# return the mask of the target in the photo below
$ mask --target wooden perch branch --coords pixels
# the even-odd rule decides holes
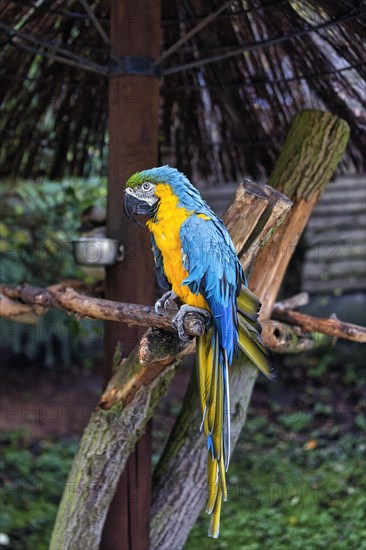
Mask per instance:
[[[133,361],[134,366],[131,372],[129,368],[130,360],[124,360],[117,366],[116,371],[107,386],[100,400],[100,406],[107,410],[117,403],[127,404],[133,399],[135,394],[140,388],[162,374],[176,360],[195,352],[195,339],[190,340],[183,347],[176,333],[171,332],[158,328],[151,328],[143,336],[138,347],[137,357],[135,353]],[[304,335],[300,327],[288,325],[279,321],[268,320],[263,322],[263,340],[266,346],[279,353],[299,353],[313,348],[317,343],[311,334]]]
[[[255,184],[246,178],[238,187],[236,191],[234,200],[230,205],[224,219],[225,225],[232,237],[236,252],[241,261],[244,270],[250,265],[261,249],[275,232],[290,210],[292,206],[292,202],[284,195],[268,185],[261,185]]]
[[[296,325],[301,328],[303,332],[311,333],[314,332],[322,333],[333,337],[350,340],[355,342],[366,343],[366,328],[349,323],[343,322],[333,317],[331,318],[320,318],[314,317],[292,310],[287,310],[283,308],[278,308],[274,307],[272,311],[274,318],[284,321],[292,325]]]
[[[48,288],[39,288],[24,284],[19,285],[0,285],[0,293],[8,299],[1,303],[1,316],[11,318],[18,313],[19,306],[23,315],[26,311],[27,305],[31,306],[29,312],[33,311],[33,305],[38,306],[37,312],[42,313],[48,308],[52,307],[67,311],[80,317],[86,317],[108,321],[124,322],[128,324],[148,327],[153,326],[170,331],[176,331],[172,323],[174,313],[162,310],[160,314],[156,314],[153,307],[124,303],[86,296],[76,292],[73,288],[56,285]],[[184,326],[187,333],[192,336],[202,335],[205,330],[205,325],[200,316],[189,313],[185,319]]]
[[[45,312],[43,307],[32,304],[26,304],[18,300],[10,299],[4,294],[0,294],[0,316],[6,318],[19,322],[29,324],[35,324],[38,320],[40,316]]]
[[[56,285],[45,289],[23,284],[21,285],[0,285],[1,309],[0,316],[24,322],[33,322],[44,312],[45,308],[54,307],[67,311],[78,316],[111,321],[122,322],[132,325],[160,328],[172,332],[177,332],[172,323],[175,312],[162,310],[160,314],[156,314],[153,307],[118,302],[85,296],[77,292],[72,288]],[[339,338],[359,342],[366,342],[366,328],[341,321],[333,318],[323,319],[310,316],[288,309],[290,305],[298,307],[306,301],[307,294],[303,293],[284,302],[275,304],[272,311],[274,319],[285,321],[291,325],[297,325],[300,330],[296,334],[318,332]],[[193,337],[202,335],[205,331],[205,323],[200,315],[188,313],[184,322],[186,333]],[[280,341],[273,336],[276,321],[266,321],[266,330],[263,335],[265,345],[280,353],[284,351],[284,342]],[[170,342],[171,350],[178,349],[175,345]],[[283,325],[281,332],[286,333]],[[287,326],[287,332],[291,331]],[[165,335],[162,330],[161,336]]]

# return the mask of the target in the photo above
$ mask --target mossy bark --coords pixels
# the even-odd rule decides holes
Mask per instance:
[[[70,471],[59,508],[50,545],[51,550],[81,549],[96,550],[99,546],[103,527],[109,506],[113,498],[118,481],[128,458],[138,440],[144,432],[147,423],[161,396],[166,390],[180,361],[178,359],[165,366],[163,370],[154,378],[148,377],[144,382],[140,376],[146,374],[146,367],[138,362],[138,349],[118,367],[115,376],[119,381],[124,380],[124,393],[104,410],[100,406],[92,415],[81,441],[79,449]],[[138,386],[134,385],[138,379]]]
[[[327,112],[315,110],[304,110],[296,116],[290,129],[282,150],[271,175],[268,183],[289,197],[303,198],[309,201],[314,195],[322,192],[335,171],[341,159],[349,139],[350,131],[348,124],[343,120],[338,118]]]

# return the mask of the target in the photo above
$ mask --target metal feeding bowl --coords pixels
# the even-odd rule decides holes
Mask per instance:
[[[73,256],[76,263],[83,266],[102,266],[115,265],[118,261],[122,261],[124,253],[123,246],[118,240],[104,237],[82,237],[72,241]]]

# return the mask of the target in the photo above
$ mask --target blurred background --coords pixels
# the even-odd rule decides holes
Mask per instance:
[[[344,321],[366,325],[366,179],[365,175],[366,119],[365,3],[324,0],[202,2],[197,0],[161,1],[161,52],[166,52],[184,37],[184,42],[160,60],[162,68],[159,114],[159,164],[168,163],[187,173],[217,214],[223,214],[239,182],[248,177],[264,183],[271,171],[294,115],[304,108],[327,110],[348,121],[352,135],[343,161],[315,209],[289,267],[279,299],[306,291],[311,299],[302,311],[324,318],[334,314]],[[94,0],[86,5],[78,1],[14,0],[4,2],[0,16],[0,36],[2,41],[1,84],[1,283],[25,282],[42,287],[60,282],[104,296],[104,268],[84,269],[74,263],[71,243],[76,237],[102,234],[106,224],[108,149],[108,79],[101,69],[109,64],[110,46],[103,35],[109,35],[110,3],[104,0]],[[190,550],[211,547],[256,550],[270,544],[272,549],[307,548],[365,548],[366,499],[364,479],[364,462],[366,421],[365,350],[361,345],[323,338],[315,349],[300,354],[276,356],[278,380],[274,383],[258,378],[247,421],[229,471],[229,500],[222,512],[222,533],[218,542],[206,538],[206,517],[200,518],[185,547]],[[81,434],[100,395],[103,360],[103,324],[50,309],[35,325],[0,319],[1,383],[1,460],[2,508],[0,546],[15,549],[47,548],[62,489]],[[190,357],[182,366],[160,404],[153,422],[153,464],[157,462],[180,407],[194,361]],[[122,92],[122,101],[134,101],[134,89]]]

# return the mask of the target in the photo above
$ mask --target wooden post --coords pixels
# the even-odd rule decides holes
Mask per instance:
[[[157,161],[159,89],[158,79],[152,76],[132,74],[110,76],[109,97],[109,168],[107,226],[108,236],[122,241],[125,247],[125,260],[107,270],[106,281],[106,297],[113,300],[152,304],[155,297],[154,289],[155,281],[150,242],[147,232],[127,221],[122,210],[122,200],[124,185],[129,176],[136,171],[155,166]],[[149,426],[130,457],[120,480],[106,520],[100,548],[107,550],[146,550],[149,546],[149,526],[151,491],[151,426]],[[127,56],[157,59],[160,49],[160,0],[111,0],[111,28],[112,59]],[[123,355],[129,353],[144,331],[138,327],[129,327],[119,323],[107,322],[105,328],[105,367],[103,375],[105,384],[111,376],[114,352],[120,341]]]

